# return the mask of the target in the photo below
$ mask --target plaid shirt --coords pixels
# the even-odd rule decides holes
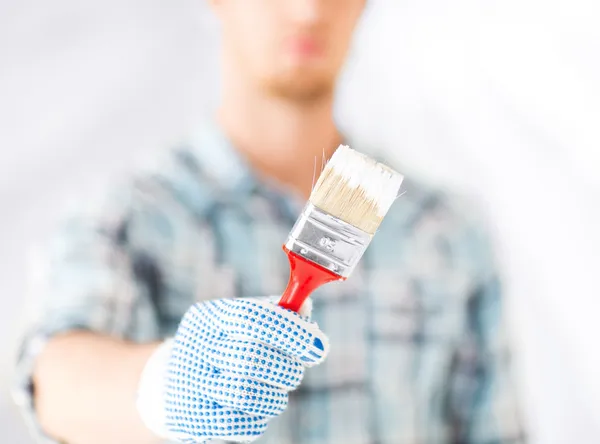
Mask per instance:
[[[404,194],[394,205],[349,281],[328,284],[314,294],[313,317],[330,338],[332,352],[324,364],[308,371],[300,388],[291,394],[289,407],[282,416],[272,421],[265,436],[258,442],[312,444],[494,444],[523,442],[509,372],[509,358],[501,316],[502,297],[488,239],[469,208],[408,178],[403,185]],[[172,336],[184,312],[196,301],[215,298],[279,295],[288,281],[288,263],[281,246],[305,203],[293,194],[256,177],[217,127],[209,124],[175,150],[154,170],[143,173],[90,211],[68,221],[62,234],[54,239],[47,262],[48,268],[36,305],[39,315],[30,327],[19,358],[16,398],[36,425],[30,386],[33,362],[46,340],[56,333],[79,328],[141,342]]]

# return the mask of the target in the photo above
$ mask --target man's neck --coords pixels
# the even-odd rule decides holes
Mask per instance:
[[[333,94],[310,103],[296,103],[292,101],[263,94],[259,91],[238,88],[229,91],[224,95],[221,107],[218,112],[218,121],[237,149],[261,176],[277,181],[293,189],[305,197],[309,195],[313,182],[321,171],[322,165],[332,154],[342,140],[333,120]]]

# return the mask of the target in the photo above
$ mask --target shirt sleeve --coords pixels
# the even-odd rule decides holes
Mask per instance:
[[[468,241],[464,243],[468,247],[474,267],[475,282],[467,299],[464,336],[454,354],[448,387],[447,419],[452,431],[453,443],[468,444],[520,444],[526,442],[525,434],[521,421],[511,359],[511,348],[506,324],[503,292],[498,270],[488,235],[482,233],[478,230],[470,232]]]
[[[129,234],[132,225],[138,223],[143,207],[133,191],[124,189],[113,194],[102,203],[89,206],[89,210],[78,209],[78,216],[68,218],[51,241],[50,246],[43,249],[44,253],[31,279],[34,284],[32,290],[31,310],[17,360],[16,379],[13,389],[14,400],[21,407],[27,422],[40,442],[55,442],[43,434],[36,419],[34,402],[32,374],[36,359],[49,339],[57,334],[77,330],[85,330],[139,342],[155,340],[160,332],[152,296],[152,289],[147,274],[153,270],[148,265],[153,259],[145,257],[146,267],[141,267],[136,263],[143,254],[132,247]]]

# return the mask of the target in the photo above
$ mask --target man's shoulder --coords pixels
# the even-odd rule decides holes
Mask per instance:
[[[74,237],[78,232],[127,233],[131,236],[155,237],[159,234],[164,238],[188,231],[201,220],[220,198],[219,190],[211,182],[210,176],[198,162],[193,150],[193,144],[187,137],[160,150],[153,151],[131,164],[120,172],[91,180],[80,188],[69,193],[58,211],[56,223],[59,232],[66,228],[70,237]]]
[[[166,214],[179,215],[182,211],[190,213],[197,217],[201,216],[220,200],[226,198],[228,194],[226,178],[229,173],[228,155],[222,146],[223,142],[212,131],[208,125],[202,125],[197,129],[188,133],[162,150],[150,154],[131,168],[127,175],[114,182],[110,188],[112,196],[116,195],[133,210],[153,208]]]
[[[431,254],[437,255],[453,262],[459,266],[470,269],[474,274],[487,273],[495,268],[494,238],[493,229],[481,205],[475,197],[408,175],[404,180],[400,195],[382,225],[384,236],[402,236],[411,245],[418,244],[419,251],[427,250]]]
[[[391,214],[393,218],[402,218],[407,225],[414,227],[424,223],[435,223],[440,226],[448,228],[457,228],[469,226],[485,226],[486,224],[483,210],[480,204],[474,196],[440,184],[436,184],[414,174],[405,174],[398,198],[392,209]]]
[[[401,173],[404,177],[397,200],[384,220],[385,225],[394,225],[397,230],[399,226],[408,231],[415,230],[421,227],[435,227],[449,234],[458,232],[468,227],[485,229],[487,225],[481,205],[475,197],[443,184],[437,183],[394,158],[389,151],[381,148],[363,151],[368,155]],[[349,141],[359,146],[364,145],[361,139],[350,137]]]

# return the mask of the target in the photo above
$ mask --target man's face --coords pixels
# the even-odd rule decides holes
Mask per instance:
[[[229,68],[240,70],[241,74],[276,96],[294,99],[310,101],[332,92],[338,74],[344,62],[354,29],[364,6],[365,0],[212,0],[221,21],[225,56],[233,62]]]

